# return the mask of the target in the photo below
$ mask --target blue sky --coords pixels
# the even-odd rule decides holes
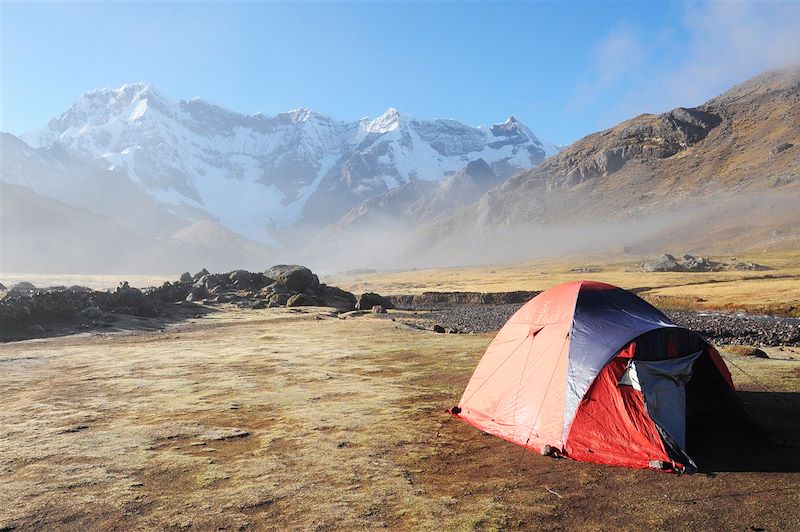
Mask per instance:
[[[800,48],[800,3],[534,3],[241,3],[2,3],[2,64],[0,129],[17,134],[43,126],[87,90],[138,81],[150,82],[166,96],[178,100],[197,96],[239,112],[272,114],[304,106],[345,120],[378,115],[391,106],[419,118],[452,117],[473,125],[500,122],[513,113],[545,139],[564,144],[641,112],[660,112],[679,105],[696,105],[765,68],[799,60]]]

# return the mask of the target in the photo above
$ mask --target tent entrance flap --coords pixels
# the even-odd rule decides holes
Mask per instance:
[[[645,397],[645,406],[651,419],[676,442],[682,450],[686,451],[686,386],[692,376],[692,366],[703,351],[699,351],[685,357],[654,361],[632,360],[629,369],[623,379],[627,376],[629,380],[634,381],[640,386]]]

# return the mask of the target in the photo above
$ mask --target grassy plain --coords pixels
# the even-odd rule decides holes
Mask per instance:
[[[325,281],[357,293],[372,291],[382,294],[413,294],[428,291],[463,291],[496,292],[519,290],[543,290],[564,282],[580,280],[593,280],[606,282],[635,292],[659,306],[716,310],[739,310],[757,313],[775,313],[800,315],[800,251],[736,255],[736,260],[748,260],[771,269],[762,271],[686,272],[664,272],[648,273],[635,269],[636,260],[629,257],[603,256],[593,258],[575,257],[529,261],[514,265],[494,265],[475,267],[405,270],[400,271],[330,275]],[[714,260],[734,260],[732,256],[713,256]]]
[[[800,529],[800,473],[784,466],[733,467],[713,475],[680,476],[540,457],[450,418],[443,411],[456,402],[492,335],[435,334],[371,315],[341,319],[323,309],[247,311],[228,309],[158,331],[100,335],[88,334],[0,344],[0,529],[316,529],[390,528],[407,530],[588,529]],[[745,371],[755,375],[781,398],[756,402],[768,419],[781,418],[799,435],[797,412],[800,387],[799,350],[770,348],[771,361],[728,355]],[[788,451],[762,447],[752,456],[759,458]],[[736,369],[733,375],[745,391],[753,384]]]

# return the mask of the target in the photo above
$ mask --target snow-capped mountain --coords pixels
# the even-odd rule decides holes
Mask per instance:
[[[188,209],[205,211],[231,229],[251,238],[269,242],[269,228],[305,224],[323,225],[335,221],[362,200],[415,180],[440,181],[481,157],[501,179],[533,166],[559,150],[553,145],[540,141],[525,125],[512,117],[500,125],[472,127],[453,120],[417,120],[392,108],[376,119],[345,122],[303,108],[274,116],[240,114],[197,99],[175,102],[163,96],[149,84],[135,83],[115,89],[103,89],[84,94],[67,111],[44,128],[24,135],[23,140],[36,149],[60,145],[77,159],[126,172],[137,186],[174,213]]]

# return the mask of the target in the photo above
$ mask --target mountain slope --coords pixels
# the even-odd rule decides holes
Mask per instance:
[[[30,147],[15,136],[0,132],[0,182],[25,186],[41,195],[99,215],[107,217],[135,232],[157,237],[166,237],[188,224],[187,219],[200,219],[208,216],[201,212],[186,209],[176,210],[159,203],[144,192],[121,170],[108,170],[100,166],[82,161],[72,155],[57,142],[52,147],[35,149]]]
[[[417,120],[391,109],[375,120],[343,122],[302,108],[272,117],[235,113],[197,99],[173,103],[147,84],[130,84],[117,89],[104,89],[82,95],[69,110],[42,129],[22,136],[33,147],[49,147],[59,143],[80,160],[101,162],[106,168],[123,168],[141,189],[158,201],[175,206],[183,205],[209,213],[228,228],[254,239],[270,242],[269,228],[306,224],[322,225],[333,222],[360,201],[416,179],[439,181],[464,167],[471,159],[484,158],[499,176],[506,177],[533,166],[557,151],[555,147],[543,142],[515,118],[491,127],[471,127],[452,120]]]
[[[720,238],[706,240],[705,248],[734,249],[747,242],[752,246],[763,242],[763,232],[754,241],[744,236],[752,225],[740,216],[730,216],[755,196],[773,198],[758,205],[800,201],[800,69],[764,73],[693,109],[680,108],[660,115],[642,115],[582,139],[534,169],[520,173],[461,212],[421,231],[410,253],[416,256],[429,250],[446,257],[451,243],[460,241],[452,235],[471,233],[495,240],[503,228],[569,226],[573,227],[649,219],[655,228],[666,225],[675,229],[666,233],[694,235],[694,245],[698,245],[697,233],[713,230]],[[797,209],[781,209],[784,217],[776,221],[791,245],[800,217]],[[706,219],[710,205],[721,215]],[[658,246],[659,239],[653,239],[651,247]],[[757,217],[758,211],[747,214]],[[646,238],[638,232],[636,238]]]
[[[378,220],[394,220],[412,225],[429,222],[438,217],[452,214],[458,209],[477,201],[487,191],[499,185],[503,182],[483,159],[477,159],[439,183],[418,180],[402,185],[382,194],[371,197],[357,205],[341,218],[338,225],[345,228],[374,223]]]
[[[239,268],[263,269],[264,265],[274,260],[274,252],[257,243],[246,241],[206,220],[180,230],[172,237],[157,238],[139,233],[105,216],[46,197],[25,186],[0,182],[0,271],[39,273],[174,273],[189,269],[198,270],[204,267],[220,270]]]

